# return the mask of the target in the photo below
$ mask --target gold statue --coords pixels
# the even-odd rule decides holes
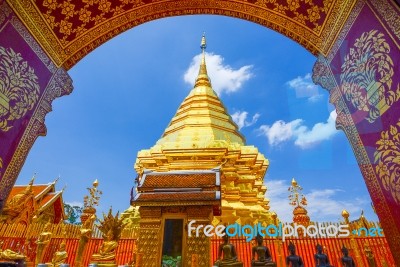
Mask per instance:
[[[98,227],[103,234],[104,241],[98,253],[92,255],[92,262],[98,263],[99,266],[116,266],[115,262],[116,254],[116,249],[118,245],[118,241],[121,235],[121,233],[125,225],[122,220],[119,216],[119,211],[114,217],[112,214],[112,209],[110,208],[108,215],[103,214],[103,219],[101,223]]]
[[[378,266],[376,264],[375,258],[372,251],[368,245],[365,245],[364,250],[368,263],[369,267],[374,267]]]
[[[115,251],[118,245],[117,241],[113,240],[115,239],[113,233],[114,232],[110,229],[106,235],[105,239],[98,253],[97,254],[93,254],[92,259],[92,260],[97,261],[104,261],[115,260]]]
[[[269,249],[265,246],[263,246],[263,238],[260,234],[256,236],[257,245],[252,248],[252,258],[251,265],[252,267],[259,266],[272,267],[276,267],[276,263],[272,261],[272,258]],[[257,261],[255,258],[256,254],[257,256]]]
[[[231,244],[229,242],[229,237],[226,233],[223,237],[224,243],[220,244],[219,249],[218,259],[214,264],[214,266],[223,267],[243,267],[243,263],[242,262],[237,260],[237,256],[236,254],[235,247]],[[222,255],[222,260],[221,258]]]
[[[83,224],[80,230],[80,238],[78,247],[77,254],[75,262],[75,266],[81,266],[82,258],[84,250],[87,244],[91,237],[92,232],[93,224],[96,218],[96,214],[92,214]]]
[[[25,260],[26,258],[27,257],[23,255],[13,251],[10,249],[2,250],[1,246],[2,248],[3,240],[0,244],[0,260],[10,260],[14,261]]]
[[[51,229],[51,223],[49,222],[47,222],[44,227],[43,231],[40,234],[36,242],[37,246],[37,250],[36,255],[35,265],[42,263],[42,259],[43,253],[45,249],[48,245],[50,242],[52,234]]]
[[[68,257],[68,255],[66,249],[66,244],[64,240],[63,241],[60,245],[59,250],[54,253],[51,262],[52,263],[47,265],[51,265],[53,267],[59,267],[60,265],[65,263]]]

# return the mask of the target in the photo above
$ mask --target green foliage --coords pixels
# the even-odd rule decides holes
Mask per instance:
[[[83,208],[79,206],[71,206],[70,204],[64,203],[64,209],[67,219],[66,218],[66,223],[78,225],[81,224],[80,217],[82,213],[82,210]]]
[[[164,255],[162,257],[162,267],[176,267],[181,266],[181,256],[177,256],[176,258],[172,256]]]

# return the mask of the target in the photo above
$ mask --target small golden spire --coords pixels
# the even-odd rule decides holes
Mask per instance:
[[[292,183],[291,181],[292,186],[297,186],[297,182],[293,177],[292,179]]]
[[[207,46],[206,43],[205,33],[204,32],[201,40],[201,44],[200,47],[202,51],[202,57],[198,75],[196,79],[196,81],[194,87],[203,86],[207,86],[211,87],[210,79],[209,78],[207,72],[206,64],[205,59],[205,50]]]
[[[350,214],[349,213],[346,209],[343,209],[342,213],[342,217],[347,218],[348,218]]]

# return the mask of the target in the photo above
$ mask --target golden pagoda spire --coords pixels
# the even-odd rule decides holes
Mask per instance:
[[[238,130],[238,126],[234,123],[220,99],[213,89],[207,72],[205,57],[205,50],[207,46],[206,41],[205,34],[203,34],[201,41],[200,47],[202,51],[202,57],[197,78],[194,86],[179,108],[166,129],[162,137],[157,143],[165,148],[194,148],[214,146],[222,142],[233,143],[240,145],[244,145],[245,139]]]
[[[165,172],[220,169],[222,174],[221,183],[221,214],[214,219],[215,225],[222,221],[229,224],[239,221],[257,223],[263,221],[266,225],[279,222],[277,216],[269,211],[269,200],[264,196],[267,189],[264,183],[264,177],[269,164],[268,160],[253,146],[245,144],[245,139],[232,119],[219,97],[213,89],[207,71],[205,56],[205,50],[207,46],[205,35],[203,34],[200,45],[202,52],[198,75],[194,86],[177,110],[163,134],[156,144],[150,148],[139,151],[135,164],[135,168],[139,175],[138,180],[142,180],[144,171]],[[132,208],[126,212],[132,214],[136,210]],[[128,217],[133,218],[134,214]]]
[[[202,57],[198,75],[194,86],[195,88],[199,86],[207,86],[211,87],[210,79],[209,78],[207,72],[206,64],[205,59],[205,50],[207,46],[206,43],[205,33],[204,32],[201,40],[201,44],[200,47],[202,51]]]

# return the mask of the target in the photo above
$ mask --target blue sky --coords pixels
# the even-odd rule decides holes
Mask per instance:
[[[328,92],[312,84],[310,76],[315,57],[295,42],[271,30],[246,21],[220,16],[185,16],[164,19],[146,23],[117,36],[88,55],[69,71],[74,83],[74,92],[53,102],[53,110],[46,118],[47,136],[36,141],[17,180],[17,184],[27,183],[33,174],[37,173],[36,183],[48,183],[60,175],[58,190],[67,185],[63,200],[70,203],[82,203],[86,190],[96,178],[103,193],[98,211],[107,211],[109,207],[122,211],[129,207],[129,194],[136,174],[133,168],[137,152],[142,149],[149,148],[158,140],[179,106],[192,87],[198,68],[199,45],[202,33],[206,32],[208,45],[206,62],[213,86],[245,136],[248,144],[256,146],[271,162],[265,178],[268,187],[267,196],[271,201],[271,210],[275,210],[283,221],[290,220],[292,208],[288,205],[288,187],[293,176],[302,186],[309,203],[308,209],[311,219],[321,221],[338,221],[343,207],[349,211],[352,219],[358,218],[363,208],[368,219],[377,220],[370,204],[371,200],[349,144],[343,132],[334,129],[335,108],[328,102]]]

